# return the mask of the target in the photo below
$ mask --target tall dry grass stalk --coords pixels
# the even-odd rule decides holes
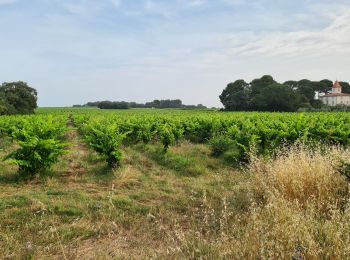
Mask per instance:
[[[250,183],[250,204],[247,210],[237,212],[227,204],[225,198],[220,205],[209,205],[210,214],[208,218],[208,210],[203,210],[203,217],[198,222],[197,231],[184,232],[186,237],[179,246],[178,256],[207,258],[260,259],[350,259],[350,218],[349,185],[347,180],[340,172],[341,165],[350,160],[350,152],[339,148],[319,149],[311,151],[300,145],[292,148],[281,151],[274,159],[268,160],[260,158],[253,158],[247,170],[251,176]],[[202,232],[202,224],[218,231],[216,232]],[[209,219],[213,223],[207,223]]]
[[[317,149],[311,151],[302,146],[296,146],[291,148],[282,150],[273,160],[267,161],[260,158],[253,158],[249,167],[249,172],[253,174],[253,179],[252,183],[254,192],[256,199],[261,199],[265,200],[273,197],[282,198],[299,206],[304,208],[309,206],[314,207],[322,213],[336,207],[338,207],[346,202],[348,193],[348,183],[339,171],[342,162],[350,160],[350,152],[339,148],[330,148],[326,150]]]

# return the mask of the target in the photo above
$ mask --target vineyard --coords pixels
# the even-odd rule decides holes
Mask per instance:
[[[335,145],[348,146],[350,142],[350,116],[346,113],[283,114],[261,113],[175,112],[152,113],[127,112],[121,113],[87,113],[81,112],[77,113],[61,112],[63,114],[20,117],[1,117],[1,124],[0,133],[3,137],[7,136],[20,143],[21,149],[7,158],[13,158],[22,170],[34,173],[39,170],[39,166],[33,164],[42,164],[43,170],[58,160],[58,156],[64,152],[64,134],[67,129],[68,120],[78,128],[79,132],[88,145],[106,158],[107,163],[113,168],[122,163],[122,147],[138,144],[158,143],[162,144],[164,153],[171,147],[184,140],[194,143],[208,144],[211,148],[213,157],[227,153],[226,157],[237,164],[248,162],[250,154],[271,155],[282,147],[300,143],[312,146],[317,145]]]
[[[227,113],[214,111],[164,110],[153,110],[103,111],[92,109],[41,109],[33,116],[0,116],[0,154],[2,158],[0,178],[1,214],[0,228],[4,230],[0,236],[0,256],[15,258],[14,249],[21,258],[38,258],[54,254],[63,258],[86,257],[83,245],[90,242],[89,257],[105,257],[104,253],[115,248],[114,256],[133,257],[139,254],[146,258],[156,255],[162,257],[208,258],[238,255],[242,257],[291,258],[301,255],[312,257],[350,257],[348,249],[341,247],[332,255],[332,248],[338,243],[347,243],[349,236],[335,238],[323,243],[319,232],[332,232],[329,230],[313,230],[326,222],[335,229],[331,221],[337,221],[346,227],[348,180],[350,164],[347,150],[350,143],[350,113]],[[282,229],[261,238],[267,241],[252,241],[253,221],[261,221],[259,228],[268,230],[277,226]],[[310,218],[300,232],[290,237],[284,234],[284,225],[295,225],[306,216]],[[286,217],[285,222],[276,219],[275,226],[266,226],[265,220],[277,215]],[[269,245],[270,238],[282,240],[279,250]],[[282,177],[285,165],[294,172]],[[125,250],[111,241],[127,244]],[[128,237],[132,243],[119,241],[122,237]],[[266,178],[256,174],[264,169]],[[247,247],[238,253],[234,248]],[[98,252],[90,251],[93,247],[98,247]],[[150,241],[158,241],[156,246]],[[150,248],[161,247],[154,251]],[[308,242],[302,236],[308,236]]]
[[[89,139],[89,144],[110,159],[111,153],[115,153],[114,161],[119,162],[121,154],[120,148],[123,143],[127,145],[139,143],[161,142],[165,153],[170,146],[178,144],[182,140],[187,140],[196,143],[207,143],[211,145],[214,155],[220,155],[229,150],[233,152],[232,157],[239,162],[246,160],[251,152],[256,152],[263,155],[271,154],[282,146],[295,144],[297,142],[311,144],[323,144],[347,146],[350,142],[350,117],[347,113],[327,114],[282,114],[260,113],[242,113],[226,114],[214,113],[184,114],[171,112],[163,115],[150,115],[132,114],[92,116],[88,115],[75,115],[73,119],[85,138]],[[112,143],[104,143],[109,139]]]

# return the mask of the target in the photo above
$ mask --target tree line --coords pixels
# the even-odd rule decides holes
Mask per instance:
[[[89,102],[84,105],[75,105],[72,107],[97,107],[101,109],[120,109],[141,108],[157,108],[161,109],[168,108],[173,108],[196,109],[203,109],[208,108],[201,104],[195,105],[184,105],[180,99],[176,99],[172,100],[168,99],[166,100],[155,100],[151,102],[141,103],[132,102],[118,101],[105,101]]]
[[[256,79],[249,83],[241,79],[227,85],[227,86],[219,97],[226,111],[261,111],[292,112],[304,109],[307,110],[320,109],[324,106],[320,100],[316,100],[315,97],[316,92],[321,93],[328,93],[332,90],[333,82],[330,80],[326,79],[319,81],[313,81],[306,79],[298,81],[290,80],[283,83],[279,83],[273,79],[273,77],[269,75],[263,76],[263,77]],[[343,93],[350,93],[350,86],[348,82],[340,82]]]
[[[29,87],[27,83],[20,81],[16,82],[2,83],[0,86],[0,115],[26,114],[32,114],[37,107],[37,92],[33,87]]]

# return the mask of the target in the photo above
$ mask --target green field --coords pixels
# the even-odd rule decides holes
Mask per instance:
[[[210,110],[169,110],[139,109],[102,111],[97,109],[43,108],[31,116],[0,116],[0,157],[8,159],[0,161],[0,258],[13,259],[213,259],[221,258],[236,259],[342,259],[350,257],[350,206],[348,201],[350,172],[350,113],[227,113]]]

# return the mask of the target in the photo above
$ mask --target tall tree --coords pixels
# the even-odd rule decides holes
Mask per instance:
[[[288,86],[281,84],[275,83],[266,87],[258,94],[252,97],[251,103],[254,110],[263,111],[279,112],[280,111],[292,112],[297,110],[300,103],[300,96]]]
[[[6,101],[7,107],[7,113],[12,114],[29,114],[34,113],[35,108],[37,108],[37,91],[33,88],[29,87],[27,83],[20,81],[16,82],[4,83],[0,86],[0,91]]]
[[[268,75],[264,75],[264,76],[258,79],[255,79],[250,83],[252,95],[254,95],[258,94],[262,91],[267,87],[273,84],[277,83],[273,78],[272,76]]]
[[[317,88],[321,85],[317,84],[320,82],[316,82],[305,79],[298,81],[297,91],[301,96],[302,100],[303,98],[302,102],[306,102],[311,104],[315,98],[315,88]]]
[[[347,82],[339,82],[339,83],[342,87],[342,92],[344,93],[348,93],[349,95],[350,91],[350,84]]]
[[[4,93],[0,92],[0,115],[2,115],[7,114],[8,106]]]
[[[243,80],[238,80],[234,82],[227,85],[227,86],[219,97],[226,110],[233,111],[239,111],[248,110],[249,99],[250,93],[249,84],[247,83]]]
[[[314,81],[312,81],[305,79],[298,81],[288,81],[284,83],[284,85],[288,85],[295,91],[299,94],[301,98],[301,102],[306,103],[310,103],[310,104],[314,101],[315,97],[315,91],[319,91],[320,88],[324,88],[325,84],[320,82]]]
[[[323,93],[327,93],[330,92],[333,86],[333,81],[332,81],[328,79],[325,79],[320,81],[320,83],[323,83],[323,85],[319,85],[321,86],[317,89],[315,90]]]

